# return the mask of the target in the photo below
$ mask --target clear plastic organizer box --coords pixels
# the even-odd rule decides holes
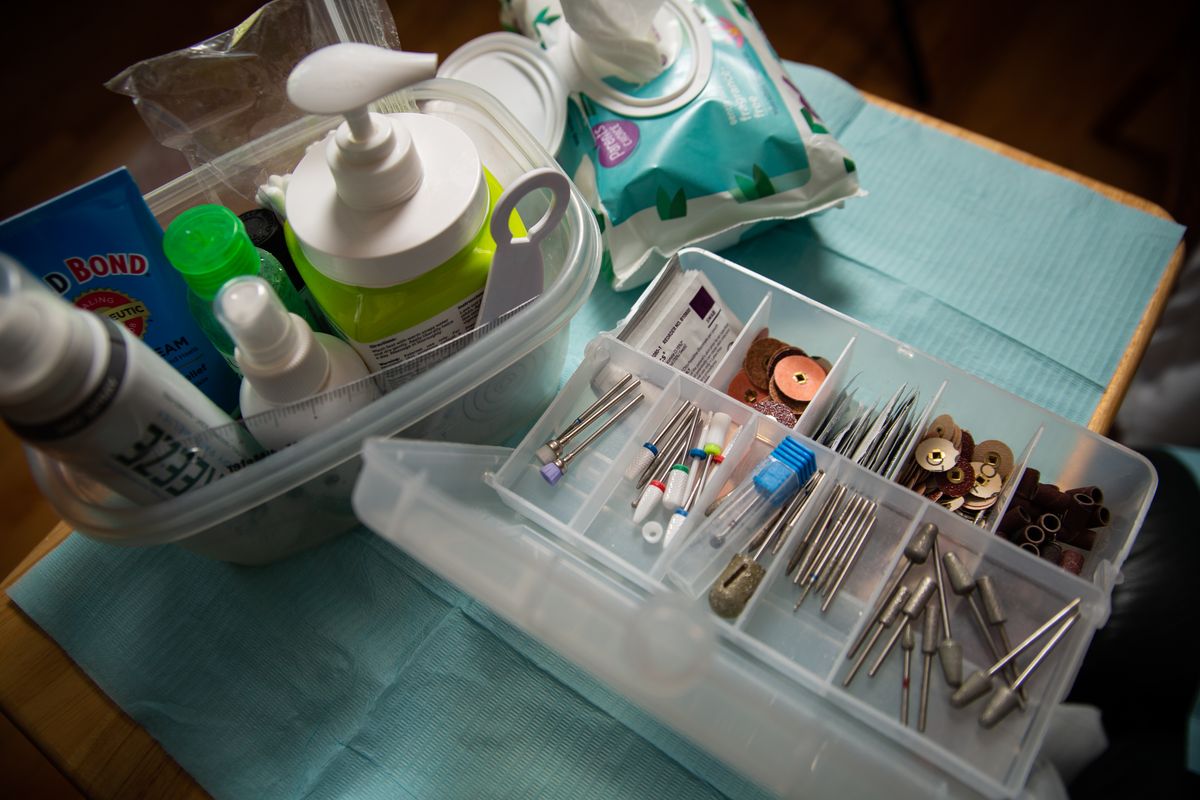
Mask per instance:
[[[404,374],[409,380],[375,402],[330,427],[206,487],[153,506],[134,507],[101,488],[86,484],[61,464],[29,448],[26,452],[35,478],[64,520],[86,535],[118,544],[141,545],[175,542],[210,557],[242,563],[267,563],[356,527],[349,495],[361,465],[358,455],[365,437],[396,435],[496,444],[526,428],[553,398],[561,380],[570,320],[588,296],[599,269],[602,247],[594,218],[574,190],[563,221],[542,244],[545,275],[544,293],[491,331],[468,333],[430,353],[390,369]],[[289,173],[309,145],[323,138],[341,119],[309,117],[264,136],[151,192],[145,199],[163,226],[194,204],[219,203],[240,212],[252,207],[255,188],[273,174]],[[461,81],[430,80],[385,98],[374,110],[431,114],[450,120],[466,131],[478,147],[484,164],[503,186],[532,168],[556,165],[550,154],[491,96]],[[534,192],[516,210],[527,223],[539,219],[548,207],[548,193]],[[303,401],[305,407],[322,402],[319,397]]]
[[[455,449],[392,441],[369,441],[354,504],[361,518],[372,528],[765,788],[789,797],[1012,797],[1021,792],[1046,733],[1053,707],[1067,694],[1094,632],[1108,619],[1110,594],[1154,492],[1157,478],[1148,461],[1125,448],[702,250],[682,251],[681,268],[703,270],[734,313],[748,323],[706,385],[602,333],[558,398],[515,451]],[[886,398],[904,382],[932,401],[928,415],[950,413],[961,427],[1009,442],[1021,466],[1034,465],[1045,481],[1065,487],[1102,486],[1111,515],[1078,577],[994,534],[1012,491],[1007,486],[986,526],[977,526],[920,495],[813,442],[807,435],[831,397],[851,378]],[[842,684],[852,662],[846,656],[919,525],[936,524],[940,551],[955,553],[973,576],[990,576],[1007,612],[1007,633],[1017,643],[1072,599],[1080,599],[1080,619],[1025,684],[1028,705],[987,730],[977,721],[985,699],[956,710],[934,656],[926,731],[900,724],[900,646],[873,679],[861,673],[847,690]],[[797,590],[784,570],[790,545],[764,562],[767,574],[743,611],[731,622],[715,616],[707,602],[709,588],[747,539],[733,536],[714,548],[702,512],[724,484],[743,475],[788,434],[812,449],[825,476],[794,530],[803,531],[838,484],[877,501],[877,520],[856,564],[826,614],[811,601],[794,611]],[[666,547],[646,542],[630,515],[636,487],[622,475],[626,464],[683,399],[730,416],[737,427],[718,480],[709,481],[678,536]],[[793,431],[722,393],[751,342],[765,326],[772,336],[835,360],[826,382]],[[597,398],[593,379],[612,367],[640,378],[644,401],[570,464],[557,487],[543,481],[534,451]],[[964,675],[991,665],[965,600],[946,583],[951,629],[965,651]],[[922,652],[913,652],[911,716],[916,718]],[[451,499],[437,490],[474,471],[487,481],[469,482]],[[906,584],[931,573],[932,559],[910,571]]]

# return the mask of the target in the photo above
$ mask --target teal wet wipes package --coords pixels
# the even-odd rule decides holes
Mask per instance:
[[[167,262],[162,249],[163,232],[128,171],[121,168],[0,223],[0,250],[15,258],[57,294],[82,309],[98,313],[120,323],[144,341],[221,408],[230,411],[237,409],[240,380],[202,333],[186,307],[187,286]]]
[[[674,252],[687,245],[726,246],[759,223],[796,218],[832,207],[860,193],[855,164],[789,78],[747,5],[736,0],[666,0],[655,10],[647,31],[612,30],[636,15],[616,12],[601,0],[556,0],[549,2],[513,0],[508,21],[543,46],[570,92],[567,129],[557,159],[593,206],[604,233],[617,289],[633,288],[651,279]],[[622,53],[645,53],[642,63],[661,62],[658,74],[630,74],[631,59]],[[647,2],[627,0],[626,4],[641,9]]]

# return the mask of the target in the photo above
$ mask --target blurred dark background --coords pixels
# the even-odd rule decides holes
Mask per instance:
[[[1200,72],[1200,3],[1143,0],[1136,4],[1079,0],[983,2],[947,0],[748,0],[781,57],[824,67],[868,92],[901,103],[1153,201],[1189,227],[1188,240],[1194,243],[1200,218],[1196,85]],[[0,218],[7,217],[123,164],[146,192],[186,170],[182,156],[153,142],[128,98],[107,92],[102,83],[133,62],[186,46],[238,24],[262,3],[258,0],[220,0],[176,6],[140,0],[119,3],[23,4],[6,12],[5,62],[7,122],[0,157]],[[499,29],[497,1],[409,2],[390,2],[403,47],[445,55],[473,37]],[[0,543],[0,575],[8,573],[57,520],[29,481],[19,449],[6,431],[0,429],[1,506],[5,515]],[[6,720],[0,719],[0,797],[79,797],[69,782]]]

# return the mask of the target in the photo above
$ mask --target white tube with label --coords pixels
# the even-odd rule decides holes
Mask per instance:
[[[353,347],[333,336],[313,332],[302,318],[289,312],[263,279],[249,276],[231,280],[221,289],[214,301],[214,312],[236,345],[235,358],[244,375],[239,402],[249,430],[264,447],[279,450],[306,436],[342,419],[380,397],[378,389],[368,378],[368,369]],[[310,398],[312,402],[300,412],[285,407]]]
[[[226,413],[123,326],[75,307],[43,291],[29,290],[13,280],[0,285],[0,418],[26,443],[60,461],[75,472],[100,483],[137,504],[152,504],[205,485],[253,461],[253,446]],[[193,440],[205,433],[200,448]]]

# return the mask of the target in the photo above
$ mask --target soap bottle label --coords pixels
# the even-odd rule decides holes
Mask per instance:
[[[425,320],[417,325],[373,342],[360,342],[344,336],[354,347],[373,374],[421,356],[414,364],[415,370],[405,370],[386,377],[388,390],[394,388],[407,380],[410,375],[422,371],[443,358],[446,354],[433,351],[440,346],[474,329],[483,296],[482,288],[440,314]]]

